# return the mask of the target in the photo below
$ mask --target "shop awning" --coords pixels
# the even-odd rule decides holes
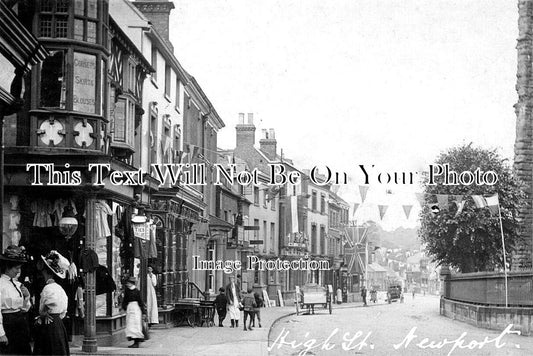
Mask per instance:
[[[16,15],[4,2],[0,1],[0,53],[6,57],[10,62],[18,68],[27,71],[34,65],[44,60],[49,55],[47,51],[29,31],[24,26],[18,19]]]
[[[234,227],[232,224],[225,221],[215,216],[211,215],[209,217],[209,228],[212,230],[219,230],[230,231]]]

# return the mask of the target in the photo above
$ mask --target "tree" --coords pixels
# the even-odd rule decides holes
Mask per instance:
[[[503,254],[498,214],[492,214],[488,208],[477,208],[470,196],[477,195],[490,196],[498,192],[507,254],[508,256],[521,241],[518,217],[519,211],[525,203],[525,195],[520,182],[513,175],[507,161],[501,158],[496,151],[473,147],[469,144],[450,149],[446,152],[440,154],[435,163],[442,165],[447,164],[450,170],[459,174],[464,171],[474,172],[478,167],[482,172],[493,171],[499,176],[495,185],[444,185],[445,176],[441,175],[435,177],[435,185],[428,185],[429,176],[424,183],[425,203],[420,213],[421,223],[419,234],[429,254],[440,264],[447,264],[464,272],[487,271],[503,267]],[[463,195],[465,203],[461,213],[456,215],[457,205],[451,203],[447,209],[440,206],[440,211],[435,213],[431,206],[436,202],[435,194]]]

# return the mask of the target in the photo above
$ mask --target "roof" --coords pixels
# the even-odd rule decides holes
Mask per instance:
[[[385,274],[388,270],[377,263],[376,264],[375,262],[368,265],[368,272],[385,272]]]

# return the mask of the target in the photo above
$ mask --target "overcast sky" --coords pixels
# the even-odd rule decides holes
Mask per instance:
[[[235,128],[239,112],[253,112],[256,118],[256,141],[260,139],[261,128],[275,128],[279,148],[301,168],[325,164],[333,169],[347,172],[355,180],[341,189],[340,194],[350,203],[361,201],[357,184],[364,177],[356,166],[374,164],[379,171],[423,171],[443,149],[459,144],[472,142],[487,148],[499,148],[503,156],[512,158],[515,135],[516,71],[517,3],[509,0],[177,0],[171,16],[171,36],[177,58],[199,82],[227,126],[219,132],[219,148],[235,147]],[[386,228],[416,225],[418,208],[410,186],[392,186],[395,197],[387,200],[384,186],[372,183],[367,199],[355,216],[358,220],[379,219],[376,204],[391,204],[382,225]],[[401,204],[415,204],[411,218],[406,221]]]

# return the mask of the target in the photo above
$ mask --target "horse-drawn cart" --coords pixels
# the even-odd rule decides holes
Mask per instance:
[[[315,305],[322,305],[325,309],[329,309],[329,314],[333,313],[332,312],[332,306],[333,290],[331,285],[326,286],[328,287],[323,287],[316,284],[305,284],[302,288],[296,287],[295,303],[296,307],[296,314],[299,315],[300,311],[306,308],[309,314],[315,314]]]

